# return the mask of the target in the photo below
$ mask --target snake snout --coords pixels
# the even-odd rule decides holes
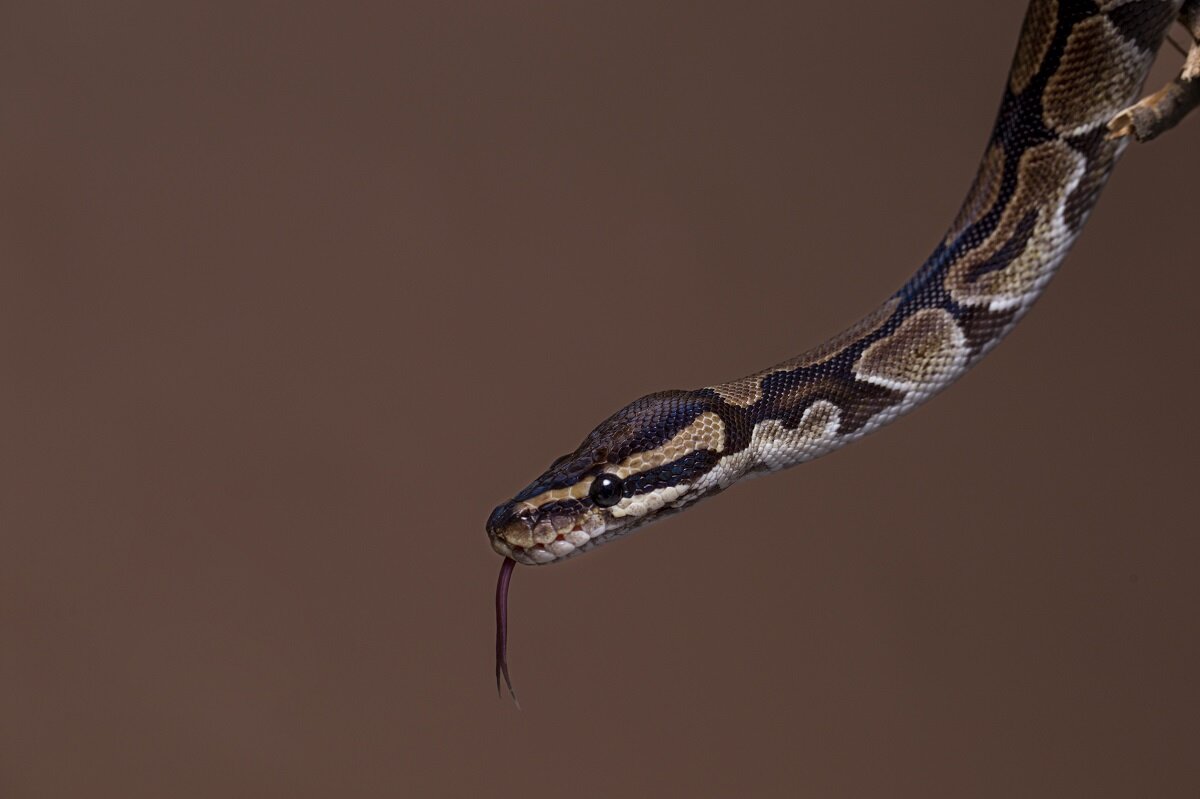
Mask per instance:
[[[486,527],[491,545],[497,553],[526,565],[539,565],[559,561],[585,547],[607,527],[598,512],[567,512],[559,508],[532,508],[526,503],[512,501],[496,508],[489,517]]]
[[[515,502],[509,502],[495,508],[489,517],[486,526],[487,533],[495,550],[506,557],[510,554],[506,552],[497,544],[502,544],[508,547],[517,546],[531,546],[533,542],[532,531],[534,520],[526,514],[519,514]]]
[[[511,501],[495,508],[489,518],[486,527],[489,538],[494,550],[503,556],[513,558],[520,562],[526,562],[522,555],[526,549],[531,549],[538,543],[535,533],[538,521],[537,515],[528,508],[518,507],[517,503]]]
[[[489,538],[494,538],[511,523],[514,516],[515,503],[509,502],[495,508],[489,517],[486,524],[486,528]]]

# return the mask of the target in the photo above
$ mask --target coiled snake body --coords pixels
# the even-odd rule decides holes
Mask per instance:
[[[926,262],[900,290],[851,328],[801,355],[738,380],[694,390],[661,391],[636,400],[597,426],[574,451],[560,458],[514,498],[496,508],[486,524],[492,547],[506,558],[498,598],[497,674],[504,670],[504,596],[513,564],[551,564],[587,551],[720,492],[747,476],[791,467],[838,448],[903,415],[953,382],[1001,340],[1035,301],[1077,237],[1127,139],[1110,131],[1109,123],[1133,102],[1171,23],[1180,15],[1184,0],[1034,0],[1028,9],[996,123],[974,182],[952,226]],[[1182,12],[1196,14],[1190,0]]]

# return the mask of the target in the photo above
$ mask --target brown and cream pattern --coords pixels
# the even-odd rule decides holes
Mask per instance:
[[[932,308],[921,310],[908,317],[888,336],[874,342],[863,351],[855,366],[855,373],[860,379],[903,391],[935,391],[956,377],[965,366],[968,355],[965,336],[952,315],[944,309]]]
[[[985,305],[994,310],[1023,305],[1040,288],[1039,281],[1053,272],[1075,234],[1067,228],[1064,216],[1067,198],[1076,187],[1086,168],[1086,156],[1060,139],[1032,146],[1022,154],[1016,172],[1016,185],[993,232],[987,238],[956,261],[947,273],[946,286],[955,300],[962,305]]]
[[[860,340],[874,332],[892,317],[899,304],[900,299],[893,297],[851,327],[811,350],[777,365],[740,379],[717,385],[710,388],[727,403],[741,407],[749,407],[763,398],[763,380],[770,375],[787,372],[800,368],[817,364],[845,349],[847,345]]]
[[[1076,239],[1122,149],[1104,125],[1134,101],[1171,21],[1184,9],[1188,20],[1200,31],[1200,0],[1054,0],[1031,0],[995,126],[968,196],[933,255],[901,290],[849,329],[800,355],[746,377],[697,390],[664,392],[640,398],[609,418],[515,498],[495,509],[486,529],[496,551],[521,563],[551,563],[578,554],[714,495],[749,476],[791,467],[833,450],[902,415],[946,387],[989,351],[1033,304]]]

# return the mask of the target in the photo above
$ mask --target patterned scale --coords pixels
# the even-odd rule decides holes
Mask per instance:
[[[973,186],[946,236],[914,277],[885,303],[849,329],[804,354],[741,379],[693,391],[662,392],[639,399],[604,421],[571,453],[555,461],[542,476],[491,515],[486,528],[494,550],[520,564],[548,564],[585,551],[716,494],[748,475],[781,469],[815,458],[895,419],[953,382],[1003,337],[1036,300],[1074,242],[1126,142],[1110,136],[1106,124],[1135,100],[1169,25],[1180,13],[1182,0],[1033,0],[1027,13],[997,119]]]

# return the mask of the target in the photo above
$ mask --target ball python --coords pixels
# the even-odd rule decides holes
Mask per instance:
[[[900,417],[951,384],[998,343],[1035,302],[1075,241],[1128,139],[1107,124],[1135,100],[1171,23],[1183,12],[1194,13],[1198,1],[1145,0],[1032,0],[1026,14],[996,121],[976,176],[956,218],[929,258],[895,294],[855,324],[815,348],[746,377],[694,390],[666,390],[639,398],[597,425],[573,451],[560,457],[512,499],[495,508],[485,526],[492,548],[505,558],[497,587],[496,687],[502,675],[512,691],[506,656],[506,598],[514,565],[558,564],[716,495],[745,478],[791,467],[837,449]]]

